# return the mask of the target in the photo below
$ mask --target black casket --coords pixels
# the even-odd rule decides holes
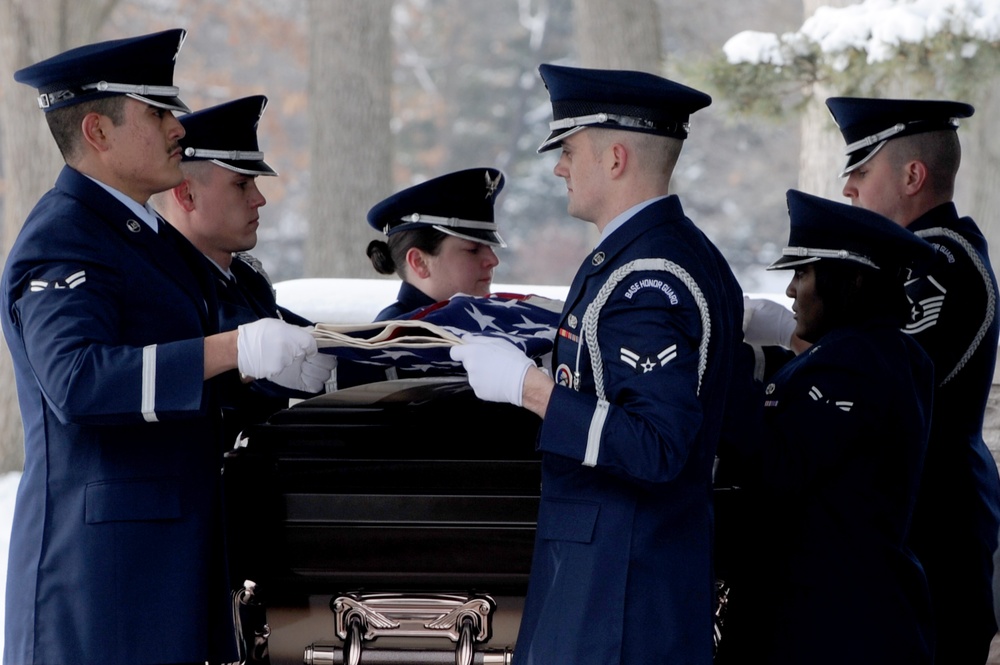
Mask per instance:
[[[456,662],[455,649],[467,649],[470,662],[508,662],[528,580],[540,489],[540,458],[534,446],[540,419],[521,408],[477,400],[464,381],[441,379],[385,382],[325,395],[302,402],[243,432],[240,445],[226,456],[228,539],[234,583],[253,579],[257,596],[268,607],[270,663],[344,662],[344,651],[364,644],[362,662],[406,662],[401,654],[420,648],[422,662]],[[427,641],[413,625],[434,624]],[[386,621],[395,628],[379,628]]]
[[[528,581],[540,492],[540,456],[534,446],[540,419],[522,408],[478,400],[464,381],[452,379],[410,379],[361,386],[307,400],[272,416],[266,423],[246,429],[237,448],[226,455],[227,533],[235,588],[252,579],[256,597],[267,607],[270,663],[274,665],[337,663],[510,663]],[[715,489],[717,526],[724,526],[738,492],[729,487]],[[717,551],[735,551],[728,527],[717,532]],[[726,577],[726,560],[717,556],[716,571]],[[724,609],[726,588],[720,580],[720,611]]]

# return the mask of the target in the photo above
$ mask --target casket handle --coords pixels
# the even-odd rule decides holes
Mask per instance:
[[[348,634],[344,641],[344,665],[359,665],[361,659],[362,645],[361,627],[362,621],[360,616],[352,615],[349,620]]]
[[[456,649],[455,665],[472,665],[474,656],[473,641],[474,621],[471,616],[464,616],[461,621],[460,635]]]

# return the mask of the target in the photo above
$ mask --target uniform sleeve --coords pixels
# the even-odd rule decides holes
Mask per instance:
[[[995,314],[997,303],[989,298],[993,288],[988,269],[981,261],[974,248],[953,238],[937,235],[926,238],[938,247],[937,259],[930,274],[908,282],[905,289],[912,306],[912,321],[903,329],[915,338],[934,360],[939,381],[945,381],[966,361],[984,340],[984,335]]]
[[[701,316],[692,296],[676,278],[662,273],[637,273],[616,288],[601,311],[596,332],[601,350],[606,399],[600,399],[591,391],[555,386],[543,423],[538,447],[544,451],[579,460],[582,464],[599,467],[624,478],[648,482],[668,482],[682,471],[698,439],[704,413],[698,397],[699,344],[702,336]]]
[[[142,281],[142,276],[124,275],[108,265],[90,261],[64,259],[37,264],[19,276],[8,313],[18,334],[8,343],[20,346],[27,365],[47,403],[62,422],[82,424],[114,424],[191,417],[202,410],[204,361],[204,343],[201,337],[183,339],[180,329],[190,337],[193,321],[176,316],[157,299],[166,296],[125,287],[127,279]],[[136,332],[137,320],[146,332]],[[127,322],[121,314],[131,308]],[[124,343],[125,336],[134,338],[131,344]]]

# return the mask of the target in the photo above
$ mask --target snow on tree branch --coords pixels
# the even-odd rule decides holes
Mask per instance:
[[[774,95],[809,94],[808,83],[824,81],[846,94],[873,94],[883,89],[887,82],[904,76],[919,79],[930,92],[956,94],[973,92],[975,82],[994,77],[1000,48],[1000,3],[996,0],[868,0],[843,8],[821,7],[797,31],[781,34],[747,31],[732,36],[723,47],[724,62],[716,62],[710,75],[716,85],[738,99],[737,104],[748,111],[777,111]]]

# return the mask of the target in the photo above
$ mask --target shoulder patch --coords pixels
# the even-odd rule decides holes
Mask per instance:
[[[679,303],[679,297],[672,287],[663,280],[656,278],[644,278],[635,281],[629,285],[624,294],[625,299],[630,300],[640,291],[652,289],[661,293],[666,296],[671,305],[675,305]]]

